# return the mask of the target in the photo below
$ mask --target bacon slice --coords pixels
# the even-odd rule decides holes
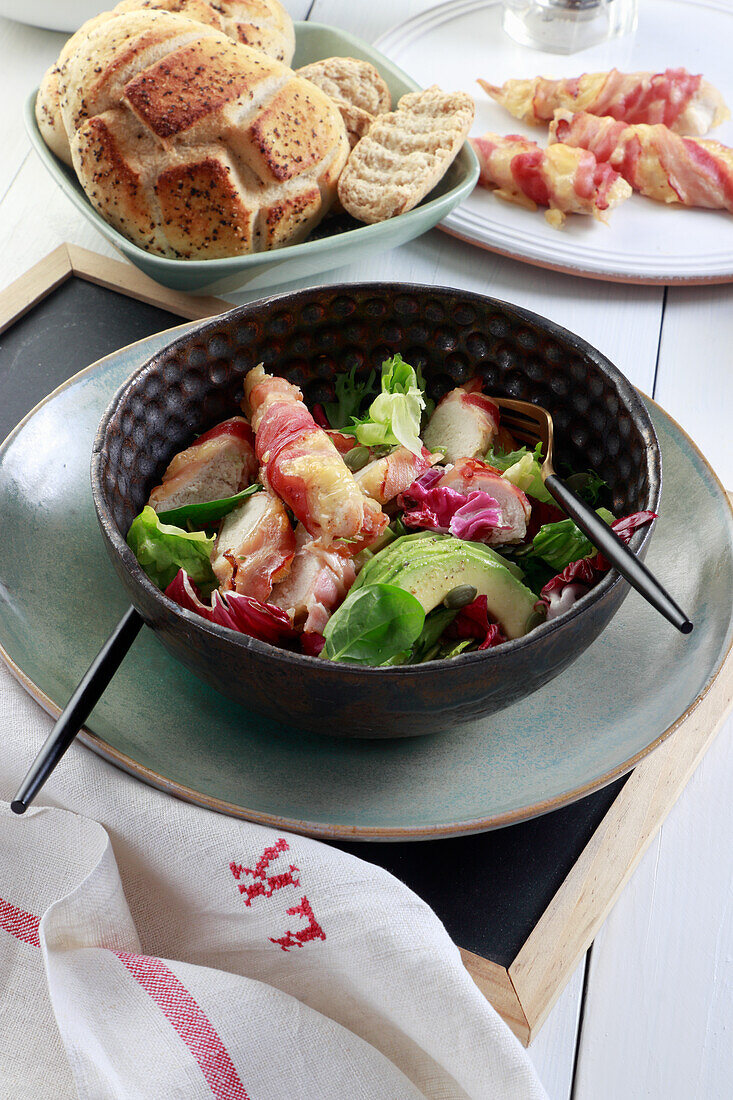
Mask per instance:
[[[245,380],[245,397],[251,410],[253,427],[256,433],[256,454],[263,466],[266,483],[290,508],[312,537],[322,539],[323,545],[328,546],[341,539],[369,544],[389,522],[376,504],[367,500],[327,432],[318,426],[304,404],[300,390],[283,379],[266,374],[261,365],[249,372]]]
[[[550,140],[589,150],[599,159],[605,160],[622,175],[635,190],[657,201],[695,207],[733,210],[733,149],[710,139],[682,137],[664,125],[631,125],[606,117],[600,118],[586,112],[575,113],[559,110],[550,126]]]
[[[491,467],[475,458],[464,457],[458,460],[436,483],[435,487],[444,486],[466,495],[475,491],[485,492],[500,505],[502,526],[494,532],[491,538],[486,540],[490,546],[521,541],[525,537],[528,523],[531,515],[531,506],[524,492],[507,480]]]
[[[162,483],[153,490],[148,502],[157,512],[228,497],[247,487],[254,479],[258,469],[258,462],[255,454],[253,431],[244,417],[232,417],[202,435],[188,448],[175,456],[164,473]]]
[[[455,462],[458,458],[483,456],[491,445],[499,429],[499,408],[491,399],[482,393],[480,379],[473,380],[448,392],[437,405],[423,434],[425,445],[432,451],[442,451],[446,462]]]
[[[388,503],[405,490],[420,476],[442,458],[441,454],[432,455],[425,446],[419,457],[404,446],[399,446],[387,456],[372,461],[354,475],[357,483],[365,494],[382,505]]]
[[[288,577],[274,587],[269,602],[285,611],[296,629],[301,629],[308,634],[321,634],[331,614],[342,602],[356,577],[354,562],[349,555],[336,552],[325,547],[322,542],[311,537],[303,525],[299,525],[295,532],[296,550]]]
[[[295,537],[284,506],[275,495],[267,491],[262,491],[245,500],[242,504],[226,516],[212,551],[212,568],[223,592],[232,591],[266,602],[275,583],[287,574],[295,553]]]
[[[590,151],[558,143],[542,149],[534,142],[519,135],[501,136],[490,132],[470,140],[479,160],[481,169],[479,184],[493,190],[500,198],[535,210],[538,205],[548,207],[545,217],[555,227],[559,229],[568,213],[590,215],[602,221],[603,214],[631,196],[631,187],[608,163],[599,163]]]
[[[508,80],[500,87],[479,79],[482,88],[515,117],[532,125],[551,121],[555,110],[560,108],[611,117],[628,123],[665,124],[678,133],[699,136],[726,120],[730,113],[720,93],[715,87],[698,75],[692,75],[682,67],[655,74],[648,72],[624,74],[615,69],[599,73],[586,73],[576,78],[555,80],[539,77],[527,80]]]

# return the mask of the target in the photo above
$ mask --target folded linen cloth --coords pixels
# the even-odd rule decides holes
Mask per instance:
[[[419,898],[386,871],[316,841],[228,818],[171,798],[112,767],[81,746],[73,745],[33,808],[21,819],[0,802],[0,1094],[16,1100],[81,1096],[82,1100],[195,1100],[214,1097],[224,1100],[412,1100],[423,1097],[438,1100],[541,1100],[545,1095],[525,1052],[471,980],[441,922]],[[50,720],[0,665],[0,797],[9,800],[51,725]]]

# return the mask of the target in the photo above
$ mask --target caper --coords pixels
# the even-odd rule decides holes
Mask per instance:
[[[353,472],[357,472],[366,466],[369,461],[369,448],[360,445],[351,449],[344,457],[344,461],[348,467]]]
[[[468,584],[462,584],[455,587],[448,592],[443,601],[444,606],[448,609],[453,610],[458,610],[472,603],[477,598],[477,588]]]

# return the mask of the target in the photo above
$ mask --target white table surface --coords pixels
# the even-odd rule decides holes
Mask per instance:
[[[552,1100],[721,1100],[733,1094],[733,890],[733,724],[730,720],[716,739],[529,1051]],[[656,398],[701,447],[726,485],[733,488],[733,451],[730,426],[733,419],[733,286],[670,289],[609,284],[551,273],[505,259],[435,232],[386,255],[326,274],[322,282],[379,278],[452,285],[488,293],[530,308],[579,333],[606,354],[639,387]],[[62,196],[32,152],[22,124],[22,103],[60,49],[64,36],[0,19],[0,151],[0,287],[4,287],[63,241],[116,255]],[[285,0],[293,17],[337,24],[370,41],[392,25],[432,5],[429,0]],[[0,695],[0,723],[8,700]]]

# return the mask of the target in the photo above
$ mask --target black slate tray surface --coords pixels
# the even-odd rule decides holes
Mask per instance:
[[[470,837],[418,842],[386,844],[336,842],[336,846],[391,871],[433,907],[458,946],[508,968],[626,781],[622,779],[570,806],[517,825]],[[0,336],[0,439],[5,438],[18,421],[50,391],[92,362],[136,340],[182,323],[181,317],[72,276]]]

